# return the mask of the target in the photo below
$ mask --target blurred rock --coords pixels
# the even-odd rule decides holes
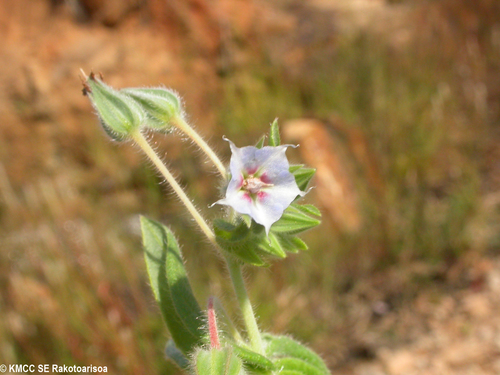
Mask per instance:
[[[283,133],[287,142],[300,144],[299,150],[307,165],[317,169],[316,176],[317,196],[329,216],[340,230],[350,232],[358,230],[361,224],[361,220],[358,205],[357,195],[354,189],[353,182],[347,168],[349,161],[344,159],[337,147],[332,135],[327,130],[324,124],[318,120],[298,119],[284,123]]]
[[[449,345],[443,353],[443,359],[452,367],[465,366],[463,365],[478,363],[482,362],[487,356],[488,358],[489,351],[478,342],[474,340],[459,340]]]
[[[491,304],[489,300],[487,295],[483,293],[479,293],[475,294],[471,294],[466,296],[462,301],[464,310],[472,317],[477,318],[485,318],[489,316],[492,312]]]
[[[406,350],[402,350],[394,352],[383,351],[380,353],[380,357],[382,360],[384,365],[389,375],[404,375],[412,373],[413,370],[415,370],[415,354],[410,351]]]

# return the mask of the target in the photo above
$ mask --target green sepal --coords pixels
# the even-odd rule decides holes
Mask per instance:
[[[304,251],[308,250],[308,246],[307,245],[303,240],[298,237],[292,235],[282,234],[277,234],[278,237],[282,248],[287,252],[294,253],[296,253],[300,251]]]
[[[223,241],[230,243],[237,243],[242,241],[246,239],[250,235],[250,231],[246,223],[242,220],[237,223],[238,224],[233,224],[222,219],[216,219],[214,222],[214,230],[218,240]]]
[[[204,315],[195,298],[188,280],[180,249],[174,235],[167,227],[155,221],[141,217],[141,225],[145,258],[150,281],[155,298],[159,305],[164,319],[176,346],[186,356],[202,343],[204,325],[203,320]]]
[[[195,356],[195,366],[194,370],[196,375],[242,375],[246,374],[242,361],[234,352],[233,348],[229,347],[218,349],[210,349],[208,350],[202,349],[197,352]]]
[[[244,362],[245,366],[254,369],[264,370],[267,371],[271,371],[275,369],[273,362],[264,356],[251,350],[231,342],[231,346],[237,356]]]
[[[280,135],[279,131],[278,120],[277,117],[273,122],[270,127],[268,142],[270,147],[271,146],[275,147],[280,145],[281,143]]]
[[[169,340],[166,345],[165,352],[166,357],[176,364],[179,368],[186,370],[189,368],[190,364],[186,356],[175,346],[175,342],[173,340]]]
[[[273,255],[281,258],[285,258],[287,252],[296,253],[301,250],[308,250],[308,246],[299,238],[292,234],[284,232],[273,232],[273,226],[272,226],[268,237],[265,236],[265,230],[263,226],[252,221],[251,228],[252,233],[262,239],[258,248],[269,255]]]
[[[315,375],[330,375],[330,372],[321,357],[315,353],[310,349],[289,337],[285,336],[276,336],[269,334],[264,334],[263,338],[265,345],[266,356],[273,361],[274,365],[281,370],[280,374],[290,373],[288,374]]]
[[[254,229],[253,227],[259,226],[258,232],[259,231],[261,230],[264,231],[264,227],[260,225],[253,221],[253,220],[249,215],[243,214],[239,216],[240,219],[246,223],[248,227],[252,227],[252,229],[252,230]],[[256,232],[257,234],[257,231]]]
[[[271,227],[271,232],[276,233],[296,234],[312,228],[320,224],[322,222],[316,218],[321,215],[320,211],[312,205],[303,205],[291,204],[284,212],[283,216],[275,223]]]
[[[288,253],[296,253],[302,250],[308,250],[307,245],[299,238],[294,235],[311,228],[319,224],[321,222],[315,217],[320,215],[320,211],[315,207],[311,205],[298,205],[292,204],[285,212],[281,219],[272,226],[268,235],[266,235],[264,227],[252,220],[245,220],[245,216],[241,216],[236,223],[232,223],[219,218],[214,221],[214,232],[216,236],[216,240],[222,249],[232,256],[244,263],[256,266],[268,266],[267,258],[272,257],[284,259]]]
[[[98,116],[99,120],[100,123],[102,128],[108,137],[115,141],[120,142],[127,140],[128,136],[124,134],[120,134],[114,131],[104,123],[102,119]]]
[[[143,125],[146,115],[141,106],[128,96],[107,85],[91,73],[87,78],[85,83],[84,92],[89,98],[93,106],[96,111],[102,126],[108,135],[115,140],[120,141],[129,137],[131,133]]]
[[[304,165],[293,165],[289,167],[290,174],[291,173],[294,175],[297,185],[301,191],[305,191],[307,188],[309,183],[316,172],[316,169],[312,168],[304,167]]]
[[[274,256],[281,258],[286,258],[287,255],[280,242],[277,236],[273,233],[269,233],[268,238],[261,240],[259,244],[258,243],[258,248],[268,254]]]
[[[295,208],[306,214],[320,218],[322,216],[321,212],[318,208],[311,204],[303,204],[301,205],[291,205]]]
[[[266,135],[263,135],[256,144],[255,147],[259,149],[262,149],[260,148],[264,147],[264,144],[266,139]]]
[[[255,242],[251,240],[251,234],[250,230],[244,221],[234,224],[228,222],[222,219],[215,219],[213,225],[214,231],[217,242],[222,249],[242,262],[256,266],[265,266],[269,265],[255,252],[256,246]]]
[[[172,127],[170,123],[173,118],[177,116],[182,116],[182,111],[183,113],[180,97],[174,91],[164,88],[158,87],[160,88],[129,88],[123,89],[120,91],[129,96],[143,107],[149,118],[149,120],[146,126],[151,129],[167,133],[171,131]]]

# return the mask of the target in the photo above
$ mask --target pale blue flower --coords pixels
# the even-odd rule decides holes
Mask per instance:
[[[255,222],[264,226],[268,235],[271,225],[280,219],[285,209],[294,201],[296,197],[306,195],[298,187],[293,175],[289,170],[289,163],[285,155],[286,149],[291,145],[283,145],[275,147],[268,146],[260,148],[250,146],[239,148],[232,142],[226,139],[230,144],[232,155],[230,161],[230,169],[231,179],[227,187],[225,197],[215,203],[231,206],[237,213],[249,215]]]

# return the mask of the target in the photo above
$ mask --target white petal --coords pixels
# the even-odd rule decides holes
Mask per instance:
[[[284,211],[298,195],[306,195],[297,186],[294,176],[289,171],[289,164],[285,154],[286,150],[290,145],[284,145],[276,147],[267,146],[260,149],[252,146],[237,148],[232,141],[226,139],[230,144],[232,153],[230,164],[231,180],[228,185],[225,198],[218,200],[216,204],[230,205],[237,212],[250,215],[254,221],[264,226],[268,235],[271,225],[280,219]],[[240,190],[242,177],[257,171],[264,177],[262,181],[274,185],[264,189],[252,200],[246,191]]]
[[[226,194],[226,197],[214,203],[217,204],[228,205],[232,207],[236,212],[243,214],[247,214],[252,216],[252,209],[253,201],[248,197],[247,199],[247,193],[243,191],[234,191],[234,192]]]
[[[302,196],[306,194],[300,190],[293,179],[293,183],[280,185],[276,185],[272,188],[264,190],[264,198],[260,199],[256,199],[252,217],[256,222],[265,226],[266,228],[266,232],[268,235],[271,225],[280,219],[286,209],[295,199],[298,195]]]
[[[230,162],[230,171],[233,176],[243,172],[253,172],[258,169],[268,170],[268,173],[274,174],[284,170],[288,171],[289,164],[285,154],[286,149],[292,145],[284,145],[275,147],[267,146],[260,149],[253,146],[248,146],[240,148],[236,147],[232,141],[226,139],[230,144],[232,154]]]

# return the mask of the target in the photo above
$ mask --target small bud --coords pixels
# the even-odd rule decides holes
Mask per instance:
[[[128,95],[143,107],[149,117],[149,122],[145,125],[154,130],[164,132],[168,132],[172,129],[172,125],[170,123],[175,116],[183,117],[183,112],[180,97],[174,91],[164,88],[159,87],[157,88],[127,88],[120,91]]]
[[[116,140],[125,140],[134,131],[143,125],[146,115],[144,111],[139,104],[126,95],[116,90],[102,82],[102,80],[95,77],[94,73],[91,72],[84,83],[83,93],[88,96],[92,104],[95,109],[103,127],[107,134],[112,138]]]
[[[233,350],[229,346],[221,349],[215,349],[213,348],[209,350],[202,349],[197,352],[195,356],[195,373],[198,375],[210,375],[214,374],[227,375],[242,375],[246,374],[241,359],[234,354]]]
[[[207,315],[208,321],[208,327],[210,342],[210,349],[199,349],[195,356],[194,355],[195,374],[200,375],[210,375],[214,374],[221,375],[244,375],[245,373],[241,359],[234,353],[233,348],[229,346],[225,347],[221,347],[219,339],[216,316],[214,306],[214,298],[210,297],[208,301]]]
[[[219,336],[218,332],[217,321],[216,315],[214,307],[214,297],[210,297],[208,301],[207,316],[208,320],[209,332],[210,342],[211,348],[218,349],[220,348]]]

